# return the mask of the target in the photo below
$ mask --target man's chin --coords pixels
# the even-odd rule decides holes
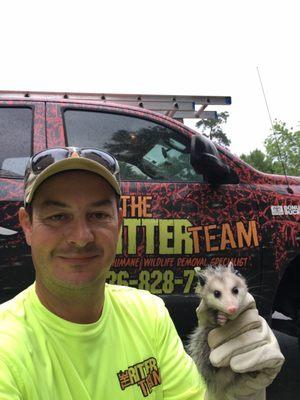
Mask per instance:
[[[72,277],[68,276],[67,278],[63,277],[56,277],[55,282],[56,280],[56,285],[61,288],[70,291],[75,291],[92,289],[99,288],[103,286],[105,282],[105,279],[98,276],[97,277],[93,276],[80,276],[80,273],[79,276],[74,276]]]

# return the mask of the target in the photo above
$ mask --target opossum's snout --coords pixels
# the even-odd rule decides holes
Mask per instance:
[[[230,314],[234,314],[237,310],[238,309],[237,306],[232,306],[234,305],[227,307],[227,313]]]

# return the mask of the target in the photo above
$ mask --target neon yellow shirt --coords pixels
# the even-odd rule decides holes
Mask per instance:
[[[60,318],[52,313],[41,304],[37,296],[33,285],[8,302],[0,306],[0,400],[136,400],[140,399],[199,400],[204,398],[205,386],[197,371],[196,366],[185,352],[167,311],[161,299],[145,291],[107,284],[105,290],[105,300],[101,318],[97,322],[90,324],[76,324]]]

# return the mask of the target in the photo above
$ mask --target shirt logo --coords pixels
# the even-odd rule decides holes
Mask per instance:
[[[124,390],[128,387],[135,385],[139,386],[144,397],[149,396],[152,392],[153,388],[161,384],[161,382],[157,360],[153,357],[148,359],[141,362],[128,367],[128,369],[121,371],[117,374],[121,389]]]

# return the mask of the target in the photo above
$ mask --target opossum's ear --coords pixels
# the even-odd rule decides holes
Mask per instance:
[[[241,273],[237,270],[235,269],[232,262],[231,261],[228,265],[228,267],[232,273],[233,273],[239,277],[242,277]]]
[[[231,261],[228,265],[228,269],[232,272],[235,273],[236,272],[234,268],[234,266],[232,262]]]
[[[204,273],[199,267],[195,267],[194,269],[200,285],[202,288],[206,283],[206,278]]]

